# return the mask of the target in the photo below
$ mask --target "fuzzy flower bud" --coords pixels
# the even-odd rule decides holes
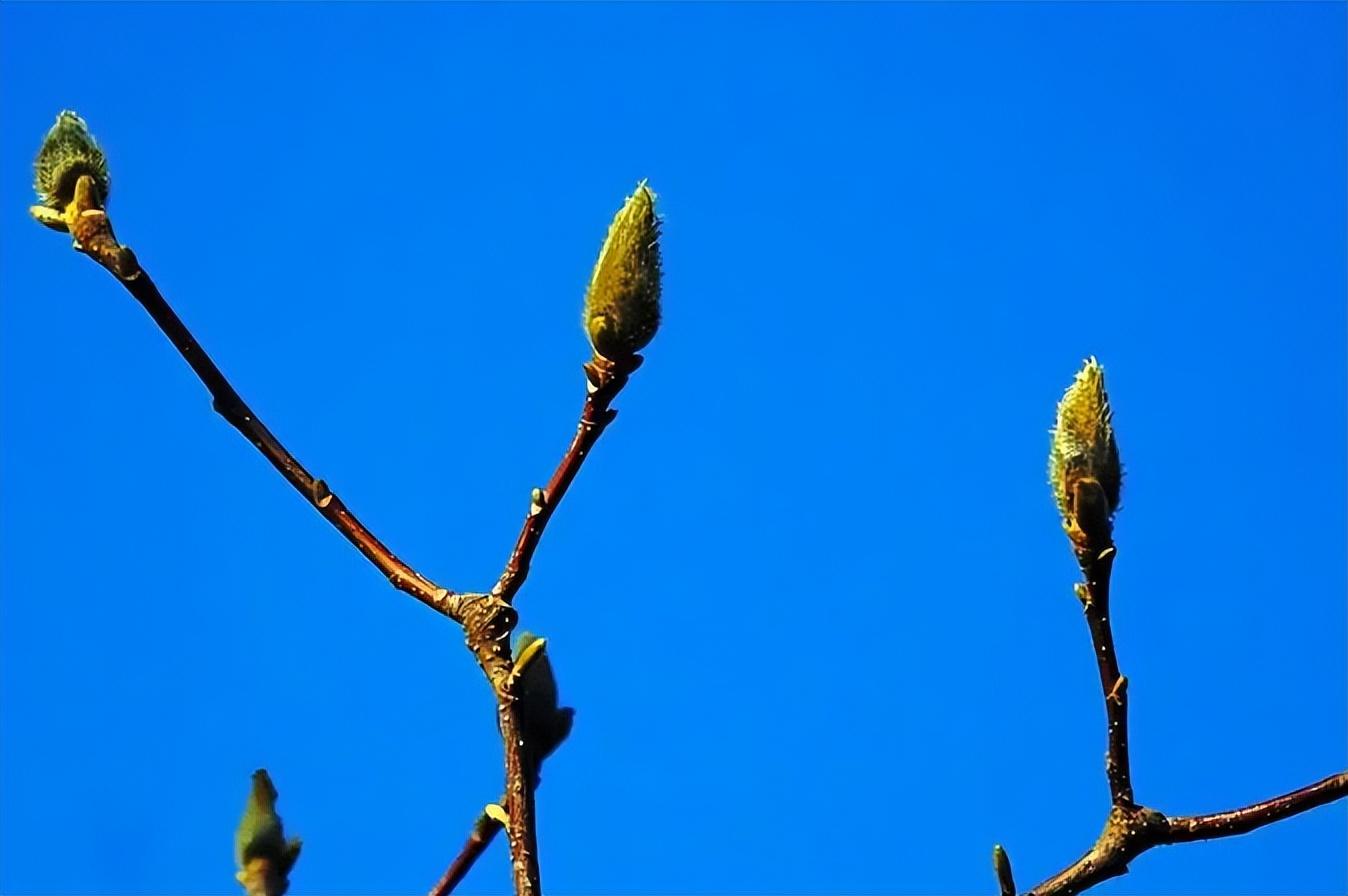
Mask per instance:
[[[106,205],[110,189],[110,181],[104,154],[89,131],[84,120],[71,110],[59,113],[55,124],[46,135],[35,161],[35,177],[34,184],[41,206],[60,212],[74,199],[76,183],[82,175],[89,175],[94,181],[97,205]]]
[[[643,180],[614,218],[602,247],[586,294],[583,319],[585,330],[595,352],[610,361],[629,358],[648,344],[654,336],[660,323],[661,265],[659,242],[660,222],[655,213],[655,196]]]
[[[1049,470],[1050,483],[1067,531],[1079,548],[1106,545],[1110,537],[1113,516],[1119,508],[1122,472],[1112,421],[1112,411],[1105,387],[1103,369],[1093,357],[1088,359],[1058,404],[1056,424],[1052,430]]]
[[[277,792],[266,771],[259,769],[252,775],[252,784],[244,812],[235,836],[235,857],[240,870],[236,876],[250,896],[281,896],[288,887],[288,876],[301,850],[301,842],[297,837],[286,841],[281,820],[275,810]]]

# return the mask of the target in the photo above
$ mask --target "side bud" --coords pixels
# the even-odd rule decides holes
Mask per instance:
[[[35,160],[35,176],[34,185],[41,207],[60,212],[74,200],[76,185],[80,177],[86,175],[92,178],[95,190],[95,200],[100,208],[106,204],[110,190],[110,181],[105,156],[82,118],[72,111],[60,112],[55,124],[48,132]]]
[[[596,354],[613,362],[629,358],[648,345],[660,325],[661,263],[659,242],[660,222],[655,212],[655,195],[643,180],[614,218],[599,254],[585,298],[583,322],[586,333]]]
[[[1111,542],[1113,517],[1119,508],[1122,472],[1112,420],[1112,411],[1105,387],[1103,369],[1093,357],[1088,359],[1058,404],[1056,423],[1051,432],[1049,478],[1064,526],[1079,553],[1103,550]]]

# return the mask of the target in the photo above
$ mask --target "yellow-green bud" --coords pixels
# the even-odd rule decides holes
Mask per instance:
[[[1107,537],[1112,518],[1119,508],[1122,472],[1112,420],[1112,412],[1105,386],[1103,369],[1093,356],[1087,360],[1057,406],[1057,419],[1053,429],[1049,462],[1049,476],[1055,499],[1067,530],[1094,541]]]
[[[529,751],[530,766],[529,773],[536,786],[541,763],[557,749],[570,733],[573,725],[575,710],[569,707],[560,707],[557,683],[547,650],[547,640],[528,632],[521,632],[514,650],[514,667],[515,683],[513,689],[517,702],[517,716],[522,736]]]
[[[643,180],[614,218],[600,252],[586,295],[583,318],[586,333],[596,354],[611,360],[625,360],[645,347],[655,335],[660,322],[661,262],[659,242],[660,222],[655,212],[655,195]]]
[[[104,154],[89,131],[83,119],[69,110],[60,112],[55,123],[46,136],[35,160],[35,177],[34,186],[42,206],[61,212],[74,199],[75,187],[80,176],[88,175],[93,179],[96,189],[98,206],[106,205],[110,189],[110,181]]]
[[[241,882],[252,866],[263,864],[267,873],[284,882],[298,857],[302,843],[297,837],[287,841],[284,835],[282,821],[274,808],[278,794],[266,770],[259,769],[253,773],[250,792],[235,838],[235,859],[240,868]]]

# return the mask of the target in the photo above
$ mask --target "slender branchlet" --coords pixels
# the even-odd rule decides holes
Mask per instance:
[[[1119,508],[1122,476],[1118,449],[1112,422],[1112,411],[1105,386],[1103,369],[1093,357],[1087,360],[1057,406],[1057,416],[1052,435],[1049,462],[1049,478],[1064,527],[1081,557],[1098,555],[1111,542],[1113,517]]]
[[[290,873],[301,851],[301,841],[297,838],[286,839],[281,819],[275,809],[278,794],[267,772],[261,768],[253,773],[250,791],[235,839],[235,858],[239,869],[236,876],[248,896],[283,896],[288,889]]]
[[[38,201],[30,210],[39,223],[72,234],[75,246],[110,271],[151,316],[212,394],[215,408],[342,534],[396,587],[459,623],[498,700],[498,721],[506,749],[506,794],[482,813],[461,853],[432,892],[449,893],[500,829],[509,832],[516,896],[536,896],[540,891],[534,800],[541,764],[570,734],[575,710],[559,706],[557,685],[544,639],[522,633],[512,654],[508,642],[519,618],[511,603],[524,581],[545,526],[602,432],[617,414],[610,404],[643,360],[637,353],[653,339],[660,322],[661,262],[655,196],[643,181],[616,216],[605,239],[585,299],[584,326],[596,356],[585,366],[588,388],[576,434],[546,486],[532,491],[529,511],[502,576],[489,594],[455,593],[434,583],[400,560],[367,529],[321,479],[314,478],[262,424],[174,312],[129,248],[117,243],[105,207],[110,187],[105,157],[80,117],[63,111],[42,145],[35,164]],[[1030,896],[1071,896],[1126,871],[1129,861],[1153,846],[1238,835],[1348,796],[1348,772],[1247,807],[1207,815],[1168,817],[1133,800],[1127,749],[1127,679],[1119,672],[1108,613],[1110,572],[1115,556],[1111,524],[1120,504],[1121,468],[1101,366],[1089,358],[1058,406],[1049,465],[1055,499],[1085,576],[1077,590],[1094,640],[1109,728],[1108,775],[1113,798],[1106,826],[1095,845],[1079,860],[1029,892]],[[248,802],[236,835],[237,878],[249,896],[283,896],[301,847],[298,839],[287,840],[275,808],[277,792],[265,770],[255,772]],[[994,849],[994,865],[1002,895],[1015,893],[1009,860],[1000,845]]]
[[[651,341],[659,327],[661,286],[660,221],[655,212],[655,195],[643,180],[613,219],[599,254],[585,298],[583,321],[586,333],[596,354],[613,361],[621,361],[634,355]]]

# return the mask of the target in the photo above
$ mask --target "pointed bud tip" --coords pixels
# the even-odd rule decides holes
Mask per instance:
[[[661,288],[660,221],[655,210],[656,196],[644,179],[614,217],[598,257],[586,295],[583,319],[585,330],[595,352],[602,357],[614,360],[628,358],[649,344],[659,327]]]
[[[34,187],[41,205],[59,211],[64,209],[74,198],[76,184],[81,176],[87,175],[92,178],[96,189],[98,206],[106,204],[110,189],[110,180],[104,154],[81,117],[73,111],[65,110],[58,115],[55,123],[46,136],[34,162]]]
[[[1084,362],[1058,404],[1055,424],[1051,432],[1049,475],[1055,499],[1066,528],[1072,530],[1083,508],[1075,506],[1084,482],[1095,481],[1105,504],[1089,508],[1093,517],[1110,521],[1119,508],[1122,472],[1112,418],[1112,409],[1105,386],[1104,369],[1093,356]]]

